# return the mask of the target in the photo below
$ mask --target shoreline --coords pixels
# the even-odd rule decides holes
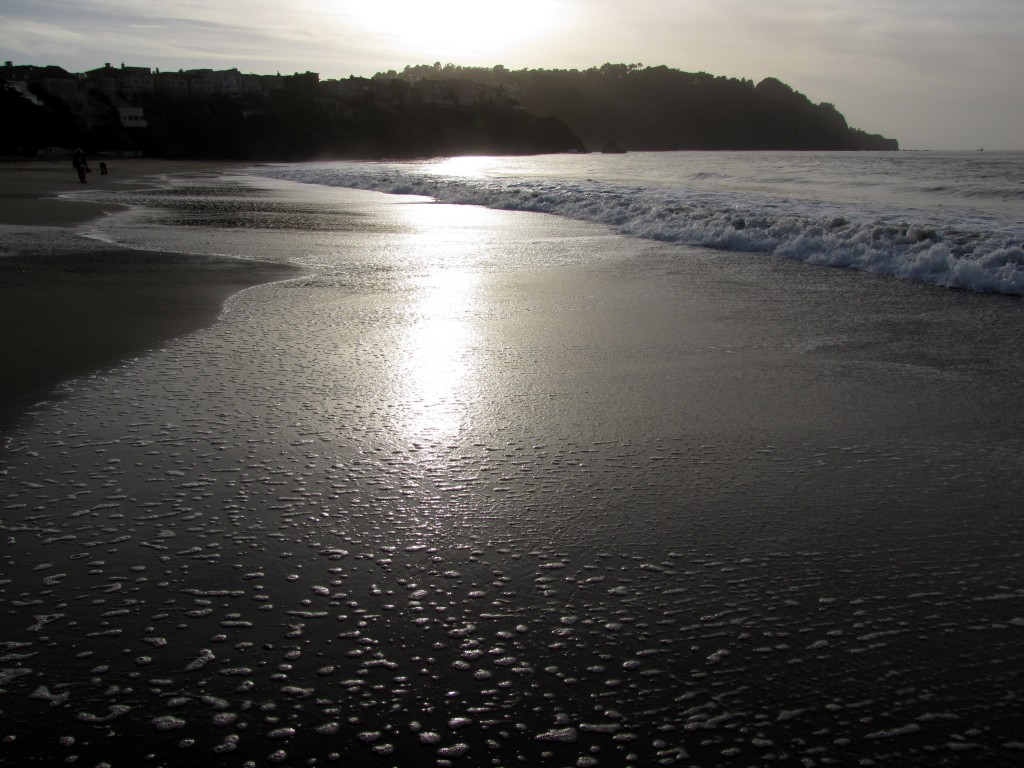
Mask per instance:
[[[33,405],[59,395],[58,386],[71,379],[92,373],[153,349],[170,340],[214,324],[226,300],[245,288],[294,276],[300,271],[291,265],[248,262],[243,260],[133,251],[114,247],[44,255],[29,245],[0,258],[0,360],[0,434],[6,434],[19,424]],[[153,186],[156,177],[167,175],[201,175],[221,172],[232,165],[211,163],[113,159],[107,176],[100,175],[96,161],[88,184],[79,183],[68,161],[0,162],[0,225],[60,228],[73,238],[73,228],[126,207],[114,204],[64,199],[60,194],[85,190],[125,191]]]
[[[925,754],[954,765],[970,742],[975,764],[1011,765],[1019,728],[1013,674],[1019,665],[1021,518],[1024,442],[1016,384],[1024,379],[1024,305],[1006,300],[788,261],[633,241],[599,226],[536,213],[428,203],[410,197],[311,185],[267,184],[265,193],[234,195],[244,181],[194,190],[182,228],[156,223],[117,229],[146,247],[266,258],[289,253],[310,275],[241,294],[213,327],[71,385],[62,401],[36,407],[25,427],[2,440],[5,505],[0,597],[9,662],[0,672],[11,705],[4,732],[11,764],[154,765],[225,753],[237,764],[406,766],[434,762],[546,765],[635,765],[910,760]],[[134,252],[127,264],[103,267],[131,292],[149,266]],[[42,234],[112,261],[102,244],[53,230]],[[55,257],[53,280],[77,281]]]
[[[90,159],[91,172],[87,175],[88,183],[80,183],[69,160],[30,159],[26,160],[0,160],[0,225],[59,227],[73,227],[110,213],[126,209],[123,205],[60,197],[68,193],[96,191],[115,192],[138,190],[153,186],[155,178],[168,175],[207,175],[233,168],[250,167],[251,164],[224,162],[182,161],[130,158],[104,159],[108,166],[108,175],[101,174],[99,168],[100,158]]]

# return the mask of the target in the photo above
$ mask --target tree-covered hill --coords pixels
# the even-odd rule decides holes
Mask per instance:
[[[381,104],[371,101],[345,104],[342,110],[336,101],[283,93],[269,99],[251,100],[217,96],[170,99],[155,96],[146,100],[146,114],[150,128],[145,138],[147,155],[275,160],[287,161],[340,158],[409,158],[467,154],[530,154],[575,151],[583,148],[578,137],[557,118],[540,117],[506,104],[484,103],[464,106],[415,103]]]
[[[558,118],[537,116],[509,103],[480,103],[469,105],[410,103],[381,103],[371,100],[342,101],[310,95],[279,92],[268,97],[213,95],[170,96],[157,93],[146,94],[133,101],[145,112],[146,128],[124,128],[116,108],[104,94],[92,92],[85,102],[87,110],[72,111],[60,100],[41,94],[43,104],[35,106],[10,89],[0,87],[0,105],[5,119],[0,122],[0,155],[32,155],[58,148],[84,147],[87,153],[131,151],[151,157],[283,161],[344,158],[408,158],[468,154],[529,154],[583,151],[581,140]]]
[[[628,150],[898,150],[897,141],[851,128],[832,104],[816,104],[778,80],[748,81],[643,65],[609,64],[585,70],[520,70],[432,65],[412,66],[367,78],[322,81],[312,72],[287,76],[243,75],[236,70],[155,72],[143,67],[108,67],[76,75],[53,66],[14,65],[8,61],[0,70],[0,154],[55,154],[79,145],[89,152],[132,152],[151,156],[259,160],[299,160],[341,158],[399,158],[475,154],[527,154],[597,150],[611,143]]]
[[[585,70],[561,70],[464,67],[438,64],[406,67],[402,72],[379,73],[375,78],[397,78],[410,81],[433,80],[465,80],[503,88],[529,112],[560,118],[592,149],[599,149],[611,140],[630,150],[898,150],[897,141],[852,128],[831,103],[813,104],[807,97],[772,77],[754,85],[753,81],[680,71],[663,66],[645,67],[638,64],[609,64]]]

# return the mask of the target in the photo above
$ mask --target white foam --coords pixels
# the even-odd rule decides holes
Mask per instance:
[[[897,210],[794,198],[785,200],[733,190],[631,185],[590,180],[483,178],[429,174],[415,164],[330,163],[263,168],[259,174],[297,182],[430,197],[438,202],[487,206],[496,209],[540,212],[609,225],[626,236],[747,253],[764,253],[812,264],[848,268],[942,286],[1024,296],[1024,239],[1021,232],[1003,223],[959,216],[941,216],[909,208]]]

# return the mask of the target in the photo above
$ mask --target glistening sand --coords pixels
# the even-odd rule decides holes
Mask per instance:
[[[411,199],[270,184],[265,193],[234,180],[172,204],[183,227],[140,220],[121,235],[150,245],[185,240],[211,252],[295,259],[311,276],[250,289],[232,300],[220,323],[76,385],[59,403],[39,408],[5,446],[2,569],[2,757],[8,764],[261,765],[714,765],[787,764],[1014,765],[1022,749],[1015,678],[1022,661],[1020,380],[1024,363],[1015,353],[1024,318],[1019,302],[765,259],[626,242],[601,228],[542,216],[427,204]]]
[[[83,375],[158,346],[163,341],[208,325],[215,320],[224,301],[242,288],[296,274],[285,266],[189,255],[130,251],[82,240],[77,231],[99,217],[125,210],[127,206],[113,202],[95,202],[80,194],[84,192],[137,190],[164,184],[168,175],[188,175],[195,178],[218,173],[222,166],[190,162],[108,159],[110,174],[100,175],[97,161],[89,183],[79,184],[69,161],[11,161],[0,163],[0,330],[0,435],[12,427],[26,407],[45,397],[53,397],[56,386],[70,377]]]

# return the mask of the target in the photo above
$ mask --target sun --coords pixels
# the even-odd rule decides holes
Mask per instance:
[[[536,43],[556,30],[563,23],[563,3],[558,0],[521,0],[498,2],[490,0],[375,0],[374,2],[345,3],[337,10],[351,22],[386,42],[393,44],[404,53],[426,54],[445,61],[484,55],[493,56],[508,52],[516,46]]]

